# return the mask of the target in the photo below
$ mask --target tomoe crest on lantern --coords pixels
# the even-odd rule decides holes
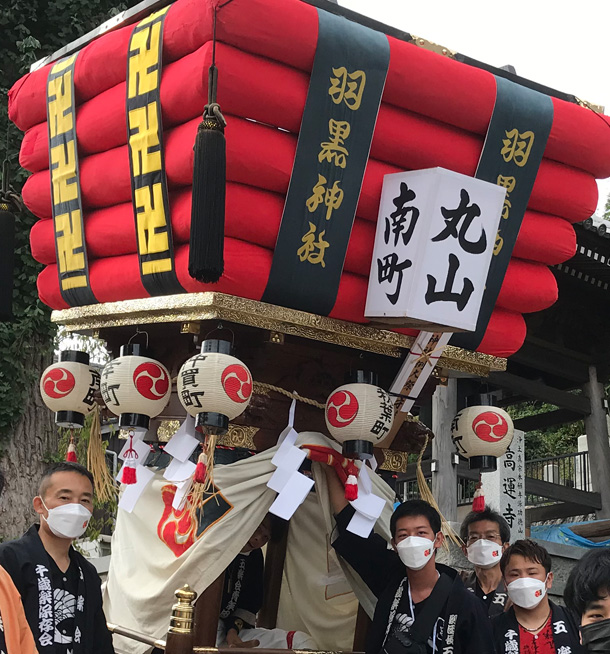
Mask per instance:
[[[489,406],[473,406],[458,412],[452,422],[452,439],[461,455],[469,459],[471,469],[495,470],[497,466],[497,458],[503,455],[512,441],[514,430],[512,419],[505,411],[497,407]]]
[[[202,343],[201,353],[192,357],[183,364],[178,375],[178,396],[187,413],[196,418],[196,430],[208,434],[224,434],[228,429],[229,421],[241,414],[247,407],[252,396],[253,384],[251,373],[245,365],[231,354],[232,348],[229,341],[210,339]]]
[[[95,394],[100,386],[100,372],[89,367],[89,353],[71,350],[60,351],[58,362],[50,366],[43,372],[40,382],[40,390],[43,401],[48,408],[56,413],[55,421],[58,426],[68,428],[81,428],[84,424],[85,416],[92,411],[95,405]]]
[[[325,410],[325,416],[327,428],[334,439],[343,444],[343,451],[344,455],[355,458],[370,458],[373,453],[373,447],[384,439],[392,426],[394,414],[393,402],[389,394],[374,384],[364,383],[351,383],[340,387],[331,393],[327,400]]]
[[[166,407],[171,395],[171,380],[168,370],[159,362],[149,357],[148,352],[143,346],[136,344],[122,346],[119,358],[111,361],[103,368],[101,382],[101,394],[109,410],[119,416],[119,426],[123,429],[132,429],[137,432],[144,432],[148,430],[150,418],[157,416]]]

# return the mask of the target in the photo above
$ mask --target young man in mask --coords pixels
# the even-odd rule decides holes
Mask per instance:
[[[505,610],[508,597],[500,568],[500,562],[503,552],[509,547],[510,531],[508,522],[498,513],[487,506],[482,512],[470,512],[461,524],[460,536],[465,545],[462,549],[465,555],[474,566],[474,570],[462,573],[461,576],[465,586],[485,603],[490,617],[497,615]]]
[[[391,518],[392,549],[388,549],[386,540],[373,533],[366,540],[346,530],[354,511],[344,498],[344,489],[333,468],[326,466],[326,472],[331,502],[339,535],[333,543],[335,549],[355,570],[377,598],[375,613],[367,638],[366,654],[431,654],[435,653],[452,654],[490,654],[494,652],[491,628],[482,602],[465,589],[456,571],[435,561],[435,552],[443,543],[440,517],[437,511],[424,501],[407,501],[398,506]]]
[[[54,465],[47,471],[40,482],[39,491],[33,502],[34,510],[40,515],[40,524],[32,526],[21,539],[0,545],[0,564],[10,575],[21,596],[28,622],[32,631],[39,654],[114,654],[111,636],[107,629],[103,611],[99,577],[93,565],[72,548],[72,541],[84,533],[92,515],[93,503],[93,478],[90,472],[76,463],[63,462]]]
[[[588,652],[610,652],[610,550],[602,548],[589,551],[580,559],[570,573],[564,594],[565,605],[578,616],[580,623],[581,640]]]
[[[584,652],[580,644],[578,630],[569,611],[551,602],[548,597],[547,592],[552,586],[551,558],[546,549],[531,540],[518,540],[504,552],[500,565],[509,597],[513,604],[508,610],[492,619],[496,647],[498,654],[579,654]]]

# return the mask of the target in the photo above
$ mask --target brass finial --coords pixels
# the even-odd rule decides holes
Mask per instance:
[[[170,622],[169,633],[176,633],[189,634],[193,631],[194,615],[194,610],[193,603],[197,597],[197,593],[192,591],[188,583],[174,593],[178,601],[172,608],[172,616]]]

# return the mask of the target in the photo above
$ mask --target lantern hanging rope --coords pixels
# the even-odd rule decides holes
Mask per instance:
[[[426,434],[424,443],[418,457],[416,466],[417,482],[420,498],[432,506],[438,513],[441,519],[441,529],[447,538],[460,548],[464,544],[459,535],[453,529],[443,515],[433,494],[425,478],[422,468],[422,460],[430,438]],[[449,546],[446,539],[443,544],[445,551],[449,551]]]

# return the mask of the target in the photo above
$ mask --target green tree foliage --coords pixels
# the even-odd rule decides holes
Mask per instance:
[[[527,461],[577,452],[577,440],[579,436],[585,433],[584,421],[580,420],[575,422],[549,428],[527,432],[525,439],[525,460]],[[530,416],[555,410],[556,406],[537,401],[523,403],[507,408],[508,413],[515,419]]]
[[[603,216],[604,219],[610,221],[610,194],[609,194],[606,200]]]
[[[22,135],[8,120],[8,90],[28,69],[33,62],[49,54],[93,29],[128,6],[116,0],[4,0],[0,12],[0,161],[8,160],[12,172],[10,178],[11,184],[18,193],[28,174],[19,168],[18,156]],[[50,321],[50,311],[37,299],[36,278],[41,268],[32,258],[29,246],[29,231],[35,219],[28,211],[22,211],[17,216],[16,243],[16,259],[14,273],[14,322],[0,324],[0,448],[2,442],[22,416],[31,389],[41,371],[35,370],[27,363],[35,359],[34,353],[51,352],[55,330]]]

